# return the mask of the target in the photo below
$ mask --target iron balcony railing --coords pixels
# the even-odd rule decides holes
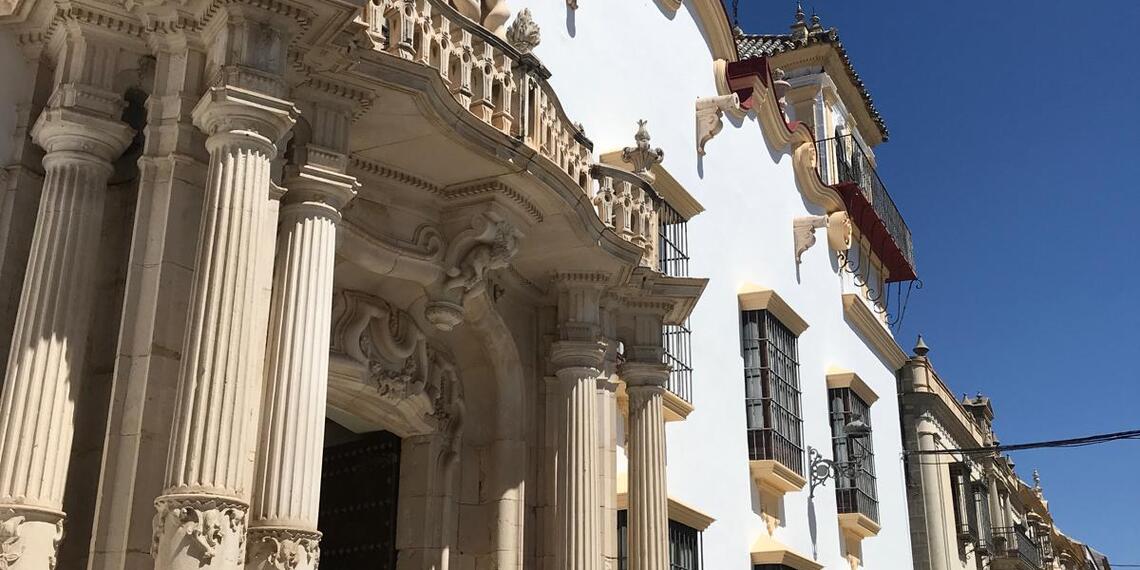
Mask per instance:
[[[689,277],[689,261],[687,231],[687,220],[664,200],[660,200],[657,208],[658,232],[658,267],[662,274],[673,277]],[[693,400],[692,389],[693,372],[691,356],[691,331],[687,318],[684,323],[676,325],[666,325],[663,331],[664,363],[670,365],[671,369],[667,389],[678,397],[691,404]]]
[[[916,268],[911,233],[904,220],[875,169],[868,153],[853,135],[844,135],[822,140],[817,143],[819,173],[824,183],[832,186],[845,183],[856,184],[874,210],[905,259],[912,269]],[[859,215],[856,211],[851,215]]]
[[[994,527],[993,532],[992,549],[994,557],[1005,558],[1017,558],[1033,569],[1043,569],[1042,555],[1039,545],[1023,531],[1013,527]]]

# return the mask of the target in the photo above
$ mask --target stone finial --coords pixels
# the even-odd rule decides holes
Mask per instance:
[[[1034,490],[1038,492],[1042,491],[1040,476],[1038,470],[1034,469],[1032,473],[1032,477],[1034,485]]]
[[[506,39],[511,45],[523,53],[529,53],[540,44],[541,40],[540,28],[533,18],[529,8],[525,8],[517,14],[513,22],[506,30]]]
[[[651,182],[655,176],[650,172],[651,166],[663,162],[664,152],[661,148],[651,148],[650,143],[651,137],[646,128],[647,120],[638,120],[639,127],[634,137],[637,144],[633,147],[627,147],[623,149],[622,160],[633,165],[635,174]]]
[[[916,356],[925,357],[929,353],[930,349],[926,344],[921,334],[919,334],[917,340],[915,347],[914,345],[913,351]]]

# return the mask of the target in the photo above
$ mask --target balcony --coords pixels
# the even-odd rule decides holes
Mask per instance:
[[[911,281],[917,278],[911,233],[877,173],[867,152],[853,135],[845,135],[817,141],[819,175],[824,182],[840,194],[855,225],[888,270],[887,282]]]
[[[993,539],[989,544],[993,559],[992,570],[1041,570],[1043,566],[1042,555],[1038,544],[1024,532],[1013,527],[994,527],[993,532]]]

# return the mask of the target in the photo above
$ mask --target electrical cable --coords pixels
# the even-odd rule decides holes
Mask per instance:
[[[907,455],[928,455],[951,454],[974,455],[992,455],[1005,452],[1029,450],[1030,449],[1080,447],[1124,440],[1140,440],[1140,429],[1074,438],[1016,444],[981,447],[952,449],[920,450],[908,450],[903,453]]]

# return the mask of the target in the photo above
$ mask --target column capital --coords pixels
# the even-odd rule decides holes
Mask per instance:
[[[94,164],[110,172],[111,164],[127,147],[136,133],[125,123],[96,114],[67,107],[44,108],[30,133],[34,142],[45,150],[49,155],[54,154],[76,160]],[[53,159],[45,158],[45,162]]]
[[[193,123],[210,137],[221,134],[247,135],[255,143],[272,148],[295,124],[299,112],[292,103],[257,92],[230,85],[222,85],[209,88],[192,111]]]
[[[262,569],[317,570],[320,556],[319,544],[322,534],[318,531],[309,531],[286,527],[259,526],[250,528],[247,535],[248,543],[246,569]]]
[[[561,380],[564,372],[576,369],[592,377],[600,375],[605,356],[607,342],[600,341],[558,341],[552,344],[550,360]]]
[[[283,185],[288,189],[283,199],[286,208],[293,206],[306,204],[327,206],[336,213],[340,212],[356,195],[360,185],[355,177],[311,164],[287,167]]]
[[[671,370],[669,365],[661,363],[631,362],[626,362],[619,368],[619,374],[630,390],[639,389],[663,389],[667,384]]]

